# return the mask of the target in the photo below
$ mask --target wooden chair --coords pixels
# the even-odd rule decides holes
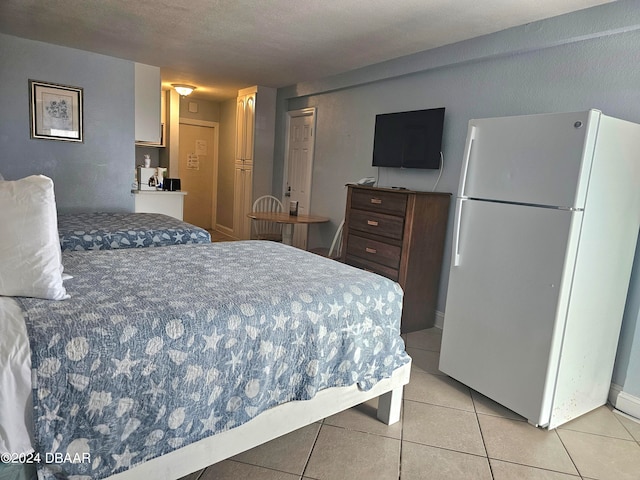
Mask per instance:
[[[281,242],[282,240],[282,224],[266,221],[252,220],[252,227],[253,233],[252,238],[260,240],[267,240]],[[283,212],[283,205],[279,199],[270,195],[265,195],[256,199],[251,211],[270,212],[278,213]]]
[[[344,223],[344,218],[339,225],[329,249],[324,248],[320,247],[311,249],[309,251],[316,254],[329,258],[336,260],[339,260],[341,257],[342,243],[342,234]]]

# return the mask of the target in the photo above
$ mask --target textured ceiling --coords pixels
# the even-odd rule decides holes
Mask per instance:
[[[163,84],[188,83],[199,87],[193,95],[218,100],[234,97],[239,89],[255,84],[280,87],[325,77],[410,54],[604,3],[612,0],[0,0],[0,32],[12,35],[80,49],[161,67]]]

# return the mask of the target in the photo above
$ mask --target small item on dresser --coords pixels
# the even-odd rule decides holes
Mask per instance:
[[[145,168],[149,168],[151,163],[150,155],[146,154],[144,156],[144,166]]]
[[[155,179],[152,186],[150,182],[156,176],[157,172],[155,168],[137,167],[138,185],[139,190],[156,190]]]
[[[163,190],[166,191],[180,191],[181,187],[180,179],[176,178],[167,178],[165,177],[163,181]]]
[[[290,201],[290,205],[289,214],[292,216],[297,216],[298,214],[298,201]]]
[[[164,181],[166,176],[167,168],[157,167],[156,170],[156,189],[159,190],[164,190]]]

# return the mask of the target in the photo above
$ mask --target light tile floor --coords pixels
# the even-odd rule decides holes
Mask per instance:
[[[182,480],[313,480],[377,479],[426,480],[450,479],[525,480],[640,480],[640,424],[615,412],[610,406],[604,406],[553,431],[545,431],[531,426],[521,417],[441,373],[437,369],[441,336],[441,330],[434,328],[406,335],[407,350],[413,359],[411,383],[405,388],[402,420],[395,425],[386,426],[375,419],[375,400],[323,420],[186,477]]]

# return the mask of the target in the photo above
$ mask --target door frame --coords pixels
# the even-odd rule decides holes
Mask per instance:
[[[286,198],[287,191],[286,186],[288,182],[288,175],[289,155],[291,122],[292,118],[306,116],[312,116],[312,132],[313,144],[310,153],[311,165],[308,189],[309,193],[309,209],[311,205],[311,190],[313,174],[313,166],[315,158],[315,139],[317,116],[317,107],[309,107],[303,109],[287,111],[286,125],[285,154],[283,174],[282,193],[282,199]],[[288,204],[285,208],[288,209]]]
[[[219,122],[208,121],[179,117],[179,126],[183,124],[188,125],[205,127],[214,129],[213,162],[213,169],[212,178],[213,192],[211,202],[212,211],[211,216],[211,229],[214,230],[217,224],[217,196],[218,188],[217,190],[218,178],[218,157],[219,135]]]
[[[312,131],[311,135],[312,143],[309,154],[310,161],[309,172],[307,179],[308,203],[308,214],[310,213],[312,202],[313,169],[315,157],[315,146],[317,115],[317,107],[309,107],[302,109],[287,111],[286,126],[285,151],[281,200],[282,199],[285,211],[289,210],[289,202],[284,200],[288,198],[286,186],[288,182],[289,151],[290,145],[291,123],[293,118],[309,116],[312,117],[311,125]],[[304,238],[306,243],[308,240],[308,225],[299,224],[298,229],[305,228]]]

